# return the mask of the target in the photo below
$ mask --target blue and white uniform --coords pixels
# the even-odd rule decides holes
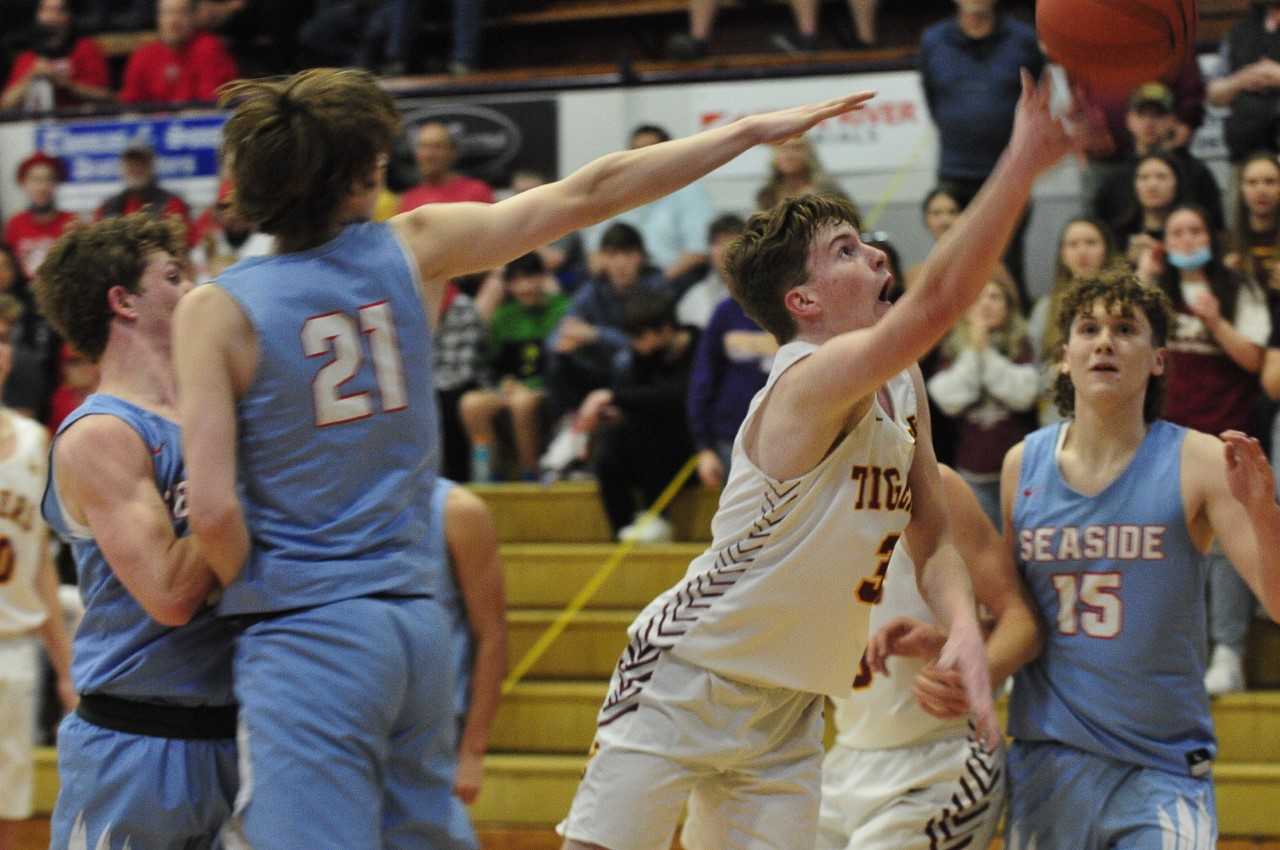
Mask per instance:
[[[72,679],[81,698],[81,707],[62,722],[58,735],[60,790],[51,825],[53,850],[89,848],[145,850],[210,847],[230,812],[236,789],[235,711],[231,683],[233,632],[206,607],[177,629],[155,623],[119,580],[89,530],[62,510],[52,467],[41,505],[46,521],[70,547],[74,556],[85,613],[73,641]],[[111,395],[93,394],[62,423],[54,440],[85,418],[100,415],[116,417],[135,430],[153,456],[155,486],[167,505],[175,536],[187,535],[186,482],[179,425],[171,420]]]
[[[239,619],[242,628],[234,663],[240,713],[241,791],[230,831],[237,846],[261,848],[448,848],[472,845],[470,829],[451,802],[454,763],[453,674],[443,610],[431,596],[441,565],[432,561],[432,500],[437,429],[429,327],[413,262],[388,224],[347,225],[333,240],[307,251],[243,260],[215,283],[236,301],[255,332],[259,350],[257,371],[237,407],[239,479],[252,545],[242,576],[226,589],[218,613]]]
[[[1047,633],[1043,654],[1017,674],[1010,707],[1009,733],[1017,740],[1009,755],[1011,797],[1007,844],[1013,850],[1110,848],[1123,835],[1125,848],[1212,848],[1217,837],[1211,771],[1216,745],[1203,681],[1206,643],[1205,560],[1190,536],[1182,495],[1181,454],[1186,429],[1161,421],[1153,423],[1127,468],[1097,496],[1080,495],[1063,480],[1057,460],[1069,421],[1041,429],[1026,438],[1012,516],[1017,564],[1043,616]]]

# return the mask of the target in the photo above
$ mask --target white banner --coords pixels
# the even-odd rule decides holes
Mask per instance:
[[[747,115],[825,99],[861,89],[875,90],[877,96],[860,110],[826,121],[807,134],[827,172],[835,174],[890,172],[902,169],[932,171],[936,166],[937,144],[918,74],[912,71],[877,74],[699,85],[694,87],[689,101],[697,129],[720,126]],[[769,149],[756,149],[735,159],[717,172],[718,176],[760,176],[768,173]]]

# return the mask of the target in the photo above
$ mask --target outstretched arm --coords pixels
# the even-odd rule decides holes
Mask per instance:
[[[881,319],[871,327],[847,332],[825,342],[810,356],[793,366],[778,380],[765,406],[761,423],[765,443],[778,446],[780,433],[789,435],[783,451],[755,461],[776,478],[793,477],[808,471],[821,459],[856,407],[889,378],[918,361],[961,317],[985,286],[1020,218],[1036,177],[1077,145],[1049,111],[1050,86],[1047,81],[1039,88],[1025,71],[1012,140],[980,193],[930,253],[919,282]]]
[[[747,117],[726,126],[644,148],[613,153],[597,159],[561,181],[537,187],[493,205],[461,204],[428,205],[395,217],[391,221],[419,263],[422,281],[440,281],[497,266],[572,232],[660,198],[696,180],[756,145],[800,135],[823,120],[857,109],[874,95],[870,92],[861,92],[815,104]]]

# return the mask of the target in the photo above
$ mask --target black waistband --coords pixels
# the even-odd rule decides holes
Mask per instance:
[[[98,694],[82,694],[76,711],[81,718],[97,726],[125,733],[161,738],[198,740],[234,738],[236,734],[237,706],[193,707],[142,702]]]
[[[433,599],[435,594],[427,592],[410,594],[406,593],[375,593],[364,596],[352,597],[311,606],[302,606],[263,612],[227,615],[225,619],[237,629],[241,631],[260,622],[282,618],[336,604],[363,599],[373,599],[381,601],[405,601],[417,599]]]

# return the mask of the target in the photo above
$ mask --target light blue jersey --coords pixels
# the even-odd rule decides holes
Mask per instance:
[[[238,783],[231,682],[232,630],[208,608],[199,611],[187,625],[174,628],[155,623],[119,581],[88,530],[67,516],[60,505],[52,465],[41,509],[48,523],[72,548],[85,612],[74,639],[72,678],[82,698],[80,709],[63,720],[58,733],[59,796],[51,820],[51,850],[94,847],[103,850],[202,850],[216,846],[217,834],[230,815]],[[95,393],[62,422],[55,440],[86,417],[108,414],[136,430],[153,457],[155,485],[167,507],[176,537],[187,535],[186,483],[179,427],[175,422],[113,396]],[[210,728],[209,715],[216,716],[217,731]]]
[[[412,262],[388,224],[350,224],[333,240],[308,251],[243,260],[216,281],[238,303],[254,330],[259,348],[257,373],[238,407],[239,482],[253,549],[241,577],[226,590],[219,611],[225,615],[262,613],[310,607],[365,596],[412,596],[428,592],[434,568],[423,554],[430,535],[430,501],[437,430],[429,327]]]
[[[1087,498],[1068,487],[1060,473],[1055,454],[1065,422],[1039,430],[1026,438],[1012,518],[1017,563],[1043,617],[1047,632],[1043,654],[1017,674],[1010,707],[1009,732],[1018,741],[1059,743],[1124,763],[1190,777],[1207,777],[1217,748],[1203,682],[1206,648],[1205,561],[1190,537],[1182,499],[1181,449],[1186,429],[1159,420],[1151,425],[1128,468],[1099,495]]]
[[[439,531],[428,539],[429,562],[441,564],[432,593],[444,610],[448,624],[449,640],[456,674],[454,695],[456,712],[459,719],[465,718],[469,706],[470,684],[474,653],[474,644],[464,600],[454,570],[454,562],[449,552],[447,538],[444,532],[447,501],[449,494],[457,485],[448,479],[438,478],[432,497],[432,523]]]
[[[231,684],[232,631],[207,608],[197,612],[187,625],[175,628],[155,623],[115,575],[89,529],[73,522],[60,507],[51,459],[49,481],[42,502],[42,514],[50,526],[70,547],[77,567],[79,589],[85,612],[73,642],[72,679],[78,692],[156,703],[221,706],[233,703]],[[137,432],[153,456],[156,488],[167,505],[176,537],[187,534],[186,482],[180,431],[177,423],[114,396],[94,393],[61,423],[54,440],[88,416],[106,415],[118,418]]]

